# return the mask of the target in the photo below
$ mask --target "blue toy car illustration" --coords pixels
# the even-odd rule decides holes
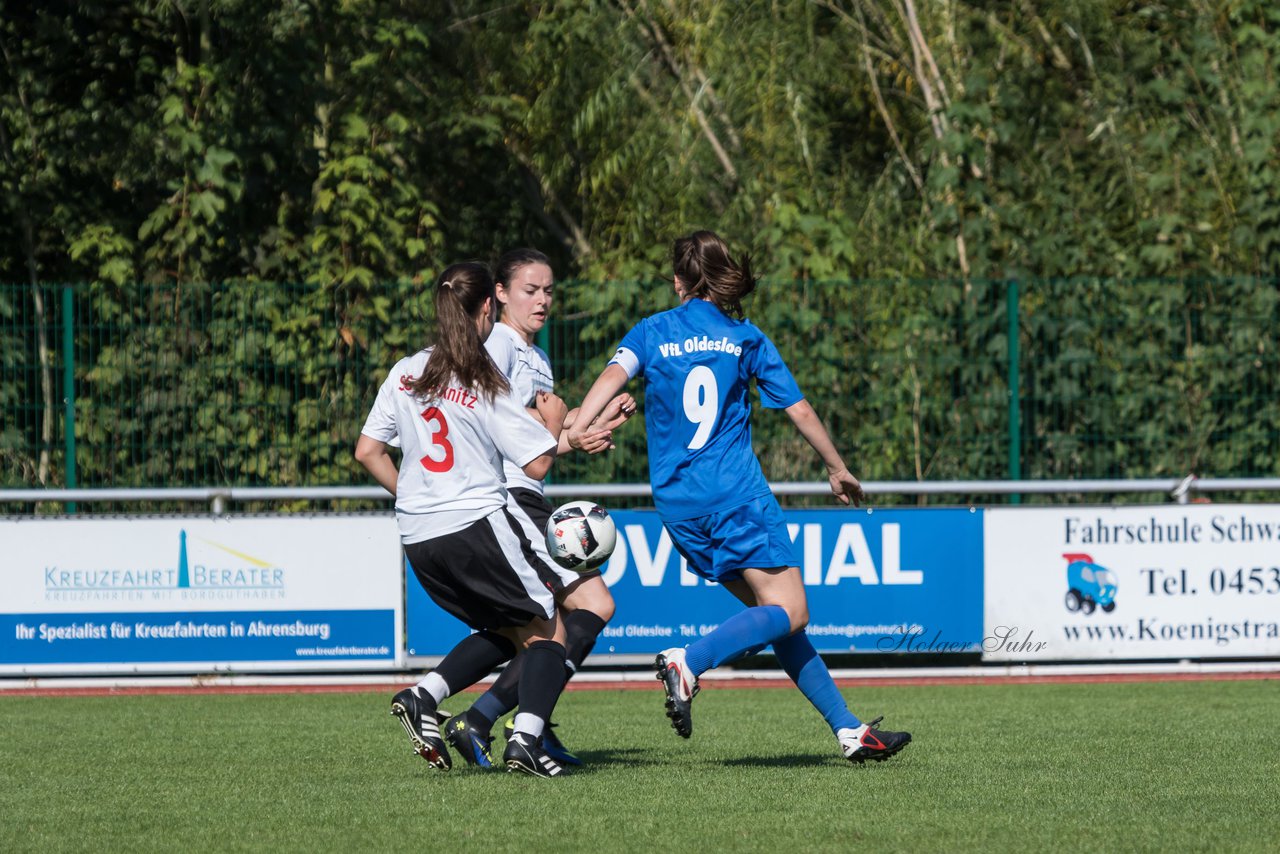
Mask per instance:
[[[1108,613],[1115,609],[1115,596],[1117,589],[1116,577],[1111,571],[1095,563],[1090,555],[1081,553],[1067,553],[1062,556],[1068,561],[1067,571],[1068,589],[1065,599],[1066,608],[1070,613],[1080,611],[1087,615],[1092,614],[1097,607]]]

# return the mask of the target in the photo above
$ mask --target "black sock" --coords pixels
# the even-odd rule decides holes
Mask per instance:
[[[464,690],[474,684],[500,665],[515,655],[517,649],[513,643],[500,635],[486,630],[472,634],[460,642],[451,650],[433,671],[447,683],[451,694]]]
[[[578,609],[565,615],[564,620],[566,639],[566,658],[570,672],[575,672],[592,650],[599,635],[606,625],[606,621],[592,611]]]
[[[520,715],[529,714],[541,719],[545,723],[549,721],[552,712],[566,682],[565,649],[562,644],[549,640],[533,642],[524,652],[524,661],[519,687],[519,701]]]

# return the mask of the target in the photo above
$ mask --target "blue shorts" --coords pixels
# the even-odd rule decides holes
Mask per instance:
[[[685,558],[691,571],[704,578],[718,582],[741,580],[743,569],[799,566],[781,509],[773,496],[769,495],[729,509],[692,519],[664,523],[678,552]]]

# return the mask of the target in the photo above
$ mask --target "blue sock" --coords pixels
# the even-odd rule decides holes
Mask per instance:
[[[700,675],[706,671],[737,660],[760,651],[790,631],[790,618],[782,607],[773,605],[748,608],[734,615],[719,625],[717,629],[690,645],[686,650],[686,663],[695,676]]]
[[[843,728],[858,728],[861,722],[849,709],[823,661],[814,648],[806,633],[802,630],[772,643],[775,653],[784,670],[814,707],[822,714],[834,733]]]
[[[510,705],[502,698],[489,691],[482,695],[472,706],[467,714],[475,714],[487,721],[490,727],[500,717],[516,706]]]

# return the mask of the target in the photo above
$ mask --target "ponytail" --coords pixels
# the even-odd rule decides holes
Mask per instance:
[[[486,266],[472,261],[452,265],[442,273],[436,284],[435,303],[437,334],[434,349],[422,374],[411,382],[409,387],[421,399],[437,397],[454,382],[489,399],[509,390],[509,383],[490,358],[475,324],[487,299],[495,300],[495,287],[493,278]]]
[[[751,257],[745,253],[737,260],[731,257],[727,246],[721,238],[712,231],[701,230],[676,240],[673,247],[673,270],[682,282],[686,294],[695,298],[708,299],[725,313],[741,317],[743,313],[742,300],[754,291],[758,281],[751,271]]]

